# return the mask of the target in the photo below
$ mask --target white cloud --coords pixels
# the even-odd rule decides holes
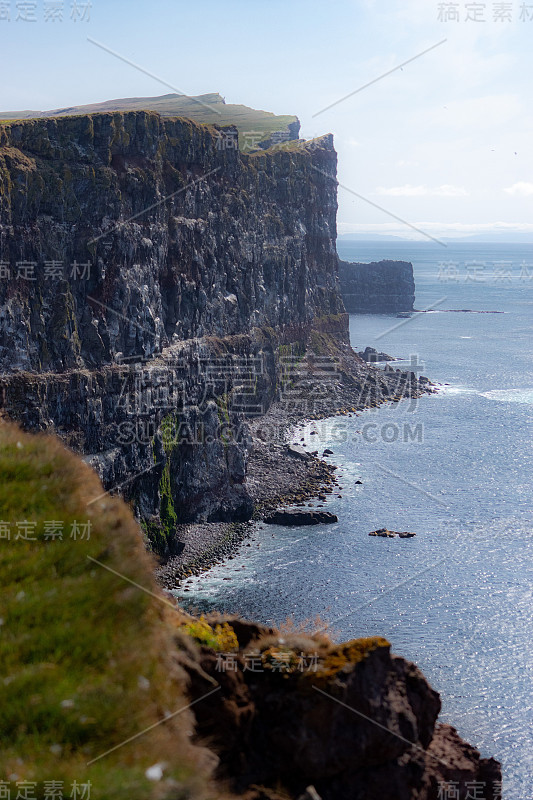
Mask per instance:
[[[505,192],[511,195],[524,197],[533,195],[533,183],[529,182],[517,182],[511,186],[504,189]]]
[[[392,187],[388,188],[380,187],[376,190],[377,194],[388,196],[403,197],[420,197],[424,196],[443,197],[463,197],[469,194],[465,188],[455,186],[448,184],[444,184],[438,187],[431,188],[424,185],[414,186],[410,184],[405,184],[404,186]]]

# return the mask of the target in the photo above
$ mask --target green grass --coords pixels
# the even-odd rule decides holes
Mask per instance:
[[[238,128],[240,149],[244,150],[246,144],[244,134],[252,131],[261,133],[260,139],[264,139],[275,131],[285,130],[288,125],[296,121],[296,115],[276,115],[270,112],[250,108],[240,104],[225,104],[218,93],[202,95],[195,99],[172,94],[157,97],[143,98],[124,98],[91,105],[84,105],[42,113],[38,112],[28,112],[20,114],[20,119],[29,119],[47,116],[54,118],[58,117],[100,113],[138,111],[155,111],[165,117],[185,117],[196,122],[221,126],[234,125]],[[0,112],[0,122],[10,122],[15,112]],[[10,116],[10,120],[2,120],[3,115]]]
[[[198,797],[192,754],[185,731],[191,722],[182,714],[88,767],[88,762],[147,727],[188,703],[182,693],[181,673],[170,658],[174,648],[172,623],[178,615],[163,603],[88,559],[93,558],[156,593],[150,559],[143,548],[141,534],[126,505],[106,495],[90,505],[86,504],[103,493],[96,475],[79,459],[50,437],[24,435],[13,425],[0,424],[0,520],[10,526],[12,539],[0,538],[0,780],[37,781],[37,797],[43,797],[43,781],[91,782],[94,799],[134,800],[155,797]],[[145,769],[163,760],[169,765],[165,778],[173,778],[183,788],[178,790],[148,781]],[[45,521],[60,521],[64,530],[64,541],[44,541]],[[34,541],[16,539],[18,522],[35,521]],[[89,540],[72,539],[72,524],[91,525]]]

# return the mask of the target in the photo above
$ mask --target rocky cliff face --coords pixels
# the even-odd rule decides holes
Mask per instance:
[[[412,264],[408,262],[386,260],[367,264],[339,261],[339,269],[340,289],[347,313],[390,313],[413,310],[415,297],[415,288]]]
[[[462,740],[451,726],[437,724],[441,700],[415,665],[391,654],[389,642],[377,636],[334,645],[320,637],[278,631],[231,618],[213,618],[212,627],[226,623],[234,630],[240,648],[229,657],[204,647],[183,665],[190,677],[189,694],[196,701],[216,685],[222,686],[207,708],[200,703],[195,707],[198,736],[208,740],[220,759],[217,774],[248,800],[281,800],[288,797],[306,800],[439,800],[448,796],[468,800],[473,785],[481,786],[484,800],[501,798],[501,770],[494,759],[481,759],[479,752]],[[206,638],[203,631],[192,623],[199,641]]]
[[[97,468],[107,490],[116,486],[133,501],[150,529],[152,518],[163,536],[178,522],[248,518],[252,503],[243,485],[248,441],[242,415],[265,411],[278,389],[280,359],[296,341],[301,348],[317,319],[336,319],[343,310],[337,286],[335,154],[331,136],[244,156],[235,148],[236,129],[219,130],[184,119],[162,119],[157,113],[135,112],[25,121],[0,128],[0,335],[1,403],[5,411],[31,429],[55,430]]]
[[[283,326],[309,323],[314,316],[341,311],[338,295],[335,246],[337,202],[334,182],[316,170],[335,175],[336,156],[330,136],[303,147],[245,156],[231,146],[235,139],[221,140],[217,130],[185,120],[160,118],[156,113],[135,112],[28,121],[0,128],[0,260],[3,265],[1,292],[0,368],[5,372],[17,369],[59,371],[82,367],[95,368],[124,358],[135,359],[152,356],[176,341],[210,335],[223,336],[247,331],[251,326]]]

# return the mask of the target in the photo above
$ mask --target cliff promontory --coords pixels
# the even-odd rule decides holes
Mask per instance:
[[[415,297],[415,287],[412,264],[408,262],[386,260],[368,263],[352,263],[339,260],[339,271],[340,289],[346,310],[350,313],[393,313],[413,310]]]
[[[26,121],[0,127],[0,260],[2,264],[0,369],[58,372],[76,369],[92,369],[129,360],[148,358],[178,342],[204,336],[227,336],[249,331],[253,327],[296,328],[319,316],[343,311],[337,292],[335,153],[330,135],[307,145],[245,155],[219,137],[220,130],[184,119],[165,119],[155,113],[134,112]],[[225,136],[236,131],[226,127]]]

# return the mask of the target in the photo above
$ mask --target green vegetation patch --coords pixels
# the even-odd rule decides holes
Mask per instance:
[[[235,632],[227,622],[211,626],[202,615],[200,618],[186,623],[181,629],[197,642],[216,651],[222,651],[227,652],[239,650],[239,644]]]
[[[15,425],[0,424],[0,780],[10,780],[16,797],[15,782],[35,782],[34,797],[44,798],[46,781],[64,782],[65,797],[69,796],[72,784],[91,785],[91,798],[129,799],[159,797],[196,797],[185,729],[191,726],[186,714],[171,719],[125,745],[119,745],[188,703],[181,693],[180,675],[171,659],[173,635],[167,616],[177,617],[157,596],[151,560],[144,550],[139,529],[125,503],[104,493],[96,474],[52,437],[24,435]],[[165,777],[178,782],[180,789],[150,781],[144,774],[149,767],[164,760],[169,765]]]

